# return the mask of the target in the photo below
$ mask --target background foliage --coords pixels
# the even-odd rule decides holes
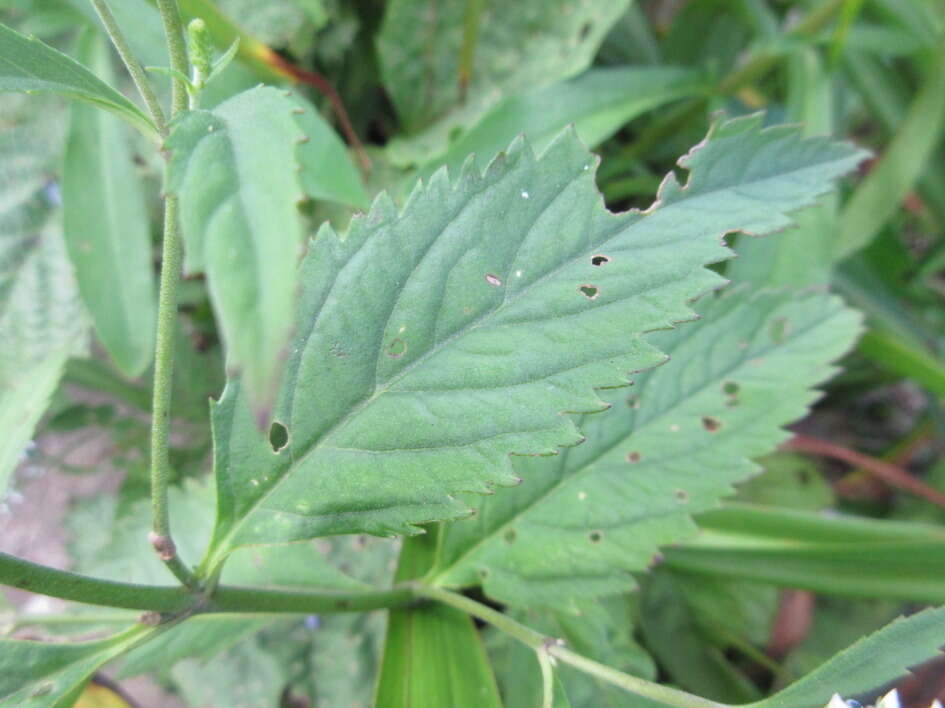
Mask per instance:
[[[238,55],[174,129],[166,184],[150,124],[86,0],[0,0],[3,23],[46,44],[1,29],[0,49],[38,67],[39,78],[0,62],[0,89],[40,91],[41,95],[0,94],[0,489],[0,548],[25,554],[12,531],[30,511],[36,472],[65,489],[112,468],[110,493],[75,502],[64,520],[74,569],[100,577],[163,585],[172,579],[147,546],[147,423],[153,351],[160,190],[181,196],[186,258],[174,384],[172,514],[181,555],[212,570],[226,558],[226,584],[353,591],[418,577],[468,594],[620,671],[728,703],[760,701],[807,675],[769,705],[818,705],[834,691],[870,698],[895,679],[908,706],[945,697],[940,659],[901,679],[942,645],[942,609],[915,615],[835,656],[900,615],[945,602],[945,417],[945,309],[945,8],[936,0],[443,1],[185,0],[184,14],[204,18],[221,52],[239,37]],[[120,682],[144,674],[182,705],[478,705],[539,706],[543,676],[533,651],[449,608],[303,617],[201,615],[165,632],[139,627],[100,639],[136,619],[124,611],[42,614],[12,594],[9,629],[17,638],[92,638],[25,659],[13,641],[0,646],[0,705],[67,705],[103,666]],[[112,7],[144,65],[168,65],[157,11],[145,0],[121,0]],[[555,671],[555,706],[651,705],[568,666]],[[357,535],[402,533],[431,518],[457,518],[472,509],[473,517],[404,541]],[[830,180],[861,162],[864,153],[816,137],[829,133],[873,151],[836,194],[826,194]],[[723,283],[733,284],[693,305],[701,320],[643,338],[639,334],[691,316],[685,302]],[[729,234],[736,259],[702,270],[727,255],[713,237],[738,230],[782,233],[761,238]],[[748,116],[722,125],[679,168],[674,160],[703,139],[718,114]],[[581,436],[588,441],[553,458],[508,457],[507,452],[548,452]],[[423,484],[428,448],[438,448],[441,476]],[[59,50],[95,71],[58,74]],[[671,359],[623,388],[600,390],[662,359]],[[70,444],[102,440],[101,455],[72,455]],[[451,394],[457,370],[475,382],[476,393]],[[596,189],[612,211],[659,206],[616,219],[601,210]],[[525,483],[485,496],[470,493],[518,478]],[[243,546],[353,532],[293,545]],[[308,469],[333,469],[312,492]],[[818,205],[788,221],[782,214],[814,199]],[[552,296],[555,279],[569,283],[569,300]],[[206,423],[210,395],[216,448]],[[153,73],[162,99],[169,82]]]

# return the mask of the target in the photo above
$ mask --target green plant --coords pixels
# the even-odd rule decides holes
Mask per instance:
[[[613,213],[604,207],[597,179],[625,192],[653,184],[653,174],[598,176],[598,157],[588,151],[648,110],[684,98],[637,141],[618,149],[617,168],[675,124],[690,138],[689,116],[713,93],[705,76],[685,67],[586,68],[631,3],[510,3],[483,23],[483,2],[449,2],[433,22],[443,57],[424,57],[415,28],[426,5],[410,0],[389,2],[376,41],[385,81],[405,131],[381,153],[358,146],[362,163],[375,162],[367,183],[339,137],[301,90],[256,83],[307,75],[206,2],[92,3],[94,26],[84,3],[50,3],[37,25],[85,18],[71,58],[46,43],[0,25],[0,90],[71,98],[61,177],[64,207],[60,223],[41,164],[25,166],[25,188],[3,215],[0,331],[11,334],[0,364],[1,479],[4,483],[48,405],[61,426],[76,410],[53,398],[61,380],[82,382],[150,415],[148,465],[130,455],[123,497],[98,500],[74,518],[81,572],[65,572],[0,553],[0,581],[12,587],[135,613],[69,615],[83,629],[127,625],[108,637],[79,643],[0,639],[0,706],[71,706],[100,667],[121,657],[124,672],[163,671],[193,704],[294,705],[296,692],[322,705],[424,706],[719,705],[811,706],[882,685],[937,651],[945,631],[945,610],[929,608],[892,623],[766,697],[725,659],[720,638],[753,634],[751,607],[774,603],[769,587],[734,584],[741,579],[848,595],[940,604],[945,535],[937,524],[823,517],[817,513],[721,502],[790,436],[783,427],[803,417],[863,329],[863,316],[823,290],[768,289],[826,281],[828,261],[865,247],[923,172],[913,165],[888,204],[879,197],[882,181],[940,137],[939,46],[905,130],[839,217],[833,183],[863,162],[866,151],[752,114],[717,122],[663,181],[650,208]],[[823,270],[779,271],[775,249],[793,238],[823,253]],[[857,3],[826,2],[783,37],[798,42],[817,33]],[[163,26],[168,67],[144,68],[163,48],[126,35],[134,15]],[[743,89],[777,57],[764,53],[717,84],[724,93]],[[144,102],[144,110],[118,90],[107,35]],[[151,264],[150,212],[162,209],[160,281],[155,288]],[[727,235],[739,233],[741,259],[725,273],[738,283],[719,294]],[[86,315],[109,361],[75,363],[87,348]],[[159,205],[134,163],[140,155],[161,184]],[[819,68],[792,56],[791,71],[816,84]],[[171,445],[176,418],[187,421],[188,447]],[[25,102],[10,124],[43,125]],[[718,625],[706,607],[730,607],[732,628]],[[840,222],[839,241],[825,248],[815,237]],[[326,3],[293,4],[315,24]],[[773,247],[742,240],[788,229]],[[212,485],[199,474],[212,437]],[[241,671],[260,677],[237,697]],[[315,638],[297,618],[319,616]],[[933,383],[943,370],[934,358],[924,370]],[[169,104],[152,78],[170,78]],[[210,392],[210,432],[199,423]],[[638,621],[648,654],[627,628]],[[653,655],[673,681],[657,681]],[[151,377],[149,399],[133,381]],[[522,121],[534,129],[510,141]]]

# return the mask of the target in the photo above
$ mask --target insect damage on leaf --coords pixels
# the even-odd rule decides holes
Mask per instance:
[[[759,115],[715,125],[706,140],[679,162],[692,173],[684,186],[668,175],[651,209],[613,215],[602,206],[590,155],[570,131],[559,137],[540,158],[520,139],[482,174],[469,163],[453,181],[443,170],[415,189],[402,212],[383,194],[367,215],[355,219],[343,240],[326,224],[312,241],[298,275],[302,287],[293,340],[274,416],[289,432],[291,442],[275,459],[268,441],[251,430],[240,382],[233,378],[213,412],[219,501],[215,548],[218,559],[236,544],[288,541],[336,533],[416,534],[416,524],[468,515],[468,505],[455,496],[463,492],[489,493],[495,485],[516,484],[509,455],[548,455],[584,439],[569,413],[589,413],[609,407],[594,390],[628,384],[630,373],[654,366],[666,357],[641,336],[695,317],[687,304],[725,281],[704,267],[731,255],[721,237],[735,230],[768,233],[790,225],[789,213],[811,203],[864,157],[860,150],[824,139],[801,140],[795,128],[762,129]]]

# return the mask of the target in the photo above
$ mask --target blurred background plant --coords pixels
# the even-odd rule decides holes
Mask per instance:
[[[341,227],[382,188],[402,200],[417,180],[444,166],[455,171],[472,153],[480,168],[521,132],[540,150],[567,124],[600,155],[599,185],[610,209],[646,208],[673,159],[699,140],[718,112],[731,116],[766,110],[766,122],[802,122],[807,133],[845,136],[873,151],[875,158],[794,227],[765,241],[738,234],[729,238],[738,255],[725,269],[726,277],[758,288],[833,290],[865,314],[868,325],[856,351],[782,450],[758,461],[764,472],[739,487],[732,504],[696,519],[704,532],[698,539],[668,550],[628,603],[622,599],[596,608],[596,621],[584,624],[583,650],[592,655],[619,647],[619,657],[598,656],[625,671],[662,680],[719,701],[751,702],[805,674],[837,651],[892,619],[928,603],[945,603],[945,7],[940,0],[183,0],[185,14],[204,19],[221,51],[240,38],[239,53],[232,67],[205,90],[203,105],[210,106],[261,81],[292,86],[316,103],[360,165],[363,186],[340,176],[335,195],[303,205],[313,227],[326,218]],[[0,549],[79,570],[147,580],[141,507],[145,497],[159,169],[142,137],[56,99],[0,95],[0,424],[14,433],[0,442],[0,484],[13,477],[0,513]],[[133,653],[120,669],[120,677],[149,673],[167,693],[141,704],[348,706],[368,703],[383,630],[374,618],[247,619],[206,630],[200,656],[173,663],[182,654]],[[198,500],[212,442],[204,425],[207,401],[223,385],[219,341],[203,280],[185,281],[176,373],[173,463]],[[104,78],[118,72],[86,0],[0,0],[0,20],[94,64]],[[139,264],[123,282],[111,282],[106,261],[82,258],[89,245],[69,238],[81,214],[62,213],[62,193],[90,185],[87,175],[76,173],[78,160],[112,176],[88,199],[122,204],[122,218],[104,221],[114,263]],[[29,636],[88,633],[127,614],[58,615],[59,606],[9,592],[11,630]],[[150,66],[167,66],[156,10],[145,0],[112,3],[137,53]],[[488,646],[497,658],[498,680],[510,706],[529,681],[540,682],[538,671],[487,629]],[[945,661],[933,660],[898,685],[903,706],[923,706],[945,696]],[[328,544],[344,563],[370,555],[377,573],[392,573],[393,543],[344,538]],[[592,679],[563,672],[573,705],[603,705]],[[122,700],[110,679],[89,688],[130,703],[155,688],[132,683]],[[861,517],[856,531],[832,526],[831,510]],[[564,634],[564,618],[532,617],[533,625]],[[29,405],[11,410],[9,390],[29,388]],[[337,681],[336,672],[357,670],[365,679]],[[628,705],[626,697],[605,690],[610,705]],[[24,312],[37,325],[31,333],[18,327]],[[102,140],[112,130],[123,140]]]

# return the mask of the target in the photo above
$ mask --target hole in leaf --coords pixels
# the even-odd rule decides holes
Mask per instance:
[[[779,317],[772,321],[770,328],[770,336],[773,342],[779,344],[784,341],[788,333],[789,325],[787,318],[783,317]]]
[[[603,534],[599,531],[593,531],[589,533],[588,538],[591,543],[600,543],[603,538]]]
[[[515,542],[517,535],[517,531],[513,528],[509,528],[505,533],[503,537],[506,542],[510,544]]]
[[[289,438],[289,434],[287,428],[282,424],[278,422],[273,422],[270,428],[269,435],[270,444],[274,452],[278,453],[288,444]]]
[[[591,22],[585,22],[581,27],[579,31],[578,37],[580,41],[585,41],[592,31],[593,25]]]
[[[395,338],[389,345],[387,349],[387,354],[392,358],[400,358],[407,352],[407,344],[403,339]]]
[[[628,406],[632,409],[639,409],[640,405],[639,397],[635,396],[630,396],[627,400]]]
[[[495,287],[501,287],[502,283],[501,279],[493,274],[487,273],[484,277],[487,283]]]
[[[702,424],[705,429],[709,432],[714,432],[718,431],[721,427],[722,423],[718,419],[711,417],[707,416],[702,418]]]
[[[674,493],[677,500],[682,503],[688,502],[689,498],[689,494],[685,490],[679,489]]]
[[[477,571],[478,576],[483,580],[487,579],[489,575],[489,570],[486,568],[482,568]]]
[[[722,390],[725,394],[730,396],[734,396],[738,394],[740,389],[739,385],[734,382],[727,382],[723,384]]]
[[[591,264],[594,266],[601,266],[611,262],[611,258],[605,255],[598,254],[591,257]]]
[[[641,459],[641,454],[636,451],[631,451],[627,456],[628,462],[633,463],[638,463]]]
[[[583,285],[579,286],[578,290],[586,297],[591,300],[595,299],[599,296],[600,292],[599,288],[597,286],[588,284]]]

